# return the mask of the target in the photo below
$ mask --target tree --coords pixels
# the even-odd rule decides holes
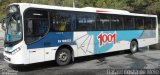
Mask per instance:
[[[76,3],[77,7],[95,7],[95,5],[98,0],[76,0]]]
[[[159,14],[160,12],[160,0],[75,0],[76,6],[77,7],[81,8],[82,7],[90,7],[105,8],[118,9],[127,10],[131,12],[138,13],[144,13],[155,14]],[[5,10],[8,5],[8,4],[18,2],[32,3],[41,4],[55,5],[58,6],[67,6],[72,7],[72,1],[74,0],[0,0],[0,18],[1,20],[4,16]]]
[[[146,10],[147,8],[147,13],[154,14],[160,14],[160,0],[153,0],[150,5],[150,6],[147,7]]]

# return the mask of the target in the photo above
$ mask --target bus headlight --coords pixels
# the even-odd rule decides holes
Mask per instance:
[[[15,49],[12,51],[12,54],[14,54],[20,51],[21,49],[21,47],[19,47]]]

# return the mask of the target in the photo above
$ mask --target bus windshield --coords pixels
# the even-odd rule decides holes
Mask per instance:
[[[7,16],[5,20],[6,29],[5,32],[5,44],[9,44],[7,45],[11,44],[14,45],[15,44],[22,39],[22,26],[20,20],[20,14],[18,10],[19,10],[18,6],[10,6],[8,10],[7,11]]]

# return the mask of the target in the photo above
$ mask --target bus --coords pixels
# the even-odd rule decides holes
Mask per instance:
[[[138,48],[147,46],[152,45],[158,43],[158,22],[157,15],[142,14],[134,13],[130,13],[129,11],[123,10],[111,9],[97,8],[91,7],[77,8],[58,6],[46,5],[26,3],[13,3],[8,6],[6,10],[6,16],[3,21],[3,28],[5,31],[5,40],[3,56],[4,54],[4,60],[10,64],[24,64],[24,65],[54,60],[58,65],[66,65],[73,61],[75,57],[78,57],[92,55],[117,51],[124,50],[129,50],[133,53],[137,52]]]

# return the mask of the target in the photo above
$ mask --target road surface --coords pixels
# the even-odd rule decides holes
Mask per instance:
[[[54,61],[47,62],[43,63],[34,64],[26,66],[10,68],[6,62],[4,61],[3,60],[3,56],[1,51],[0,56],[0,65],[1,73],[5,75],[26,75],[63,75],[93,75],[106,74],[107,70],[112,69],[135,69],[133,70],[142,69],[154,69],[158,70],[157,73],[160,73],[160,50],[156,50],[152,51],[145,51],[136,53],[133,55],[132,55],[127,51],[116,52],[99,55],[94,56],[90,56],[78,58],[75,59],[75,62],[70,64],[66,66],[59,66],[55,65]]]

